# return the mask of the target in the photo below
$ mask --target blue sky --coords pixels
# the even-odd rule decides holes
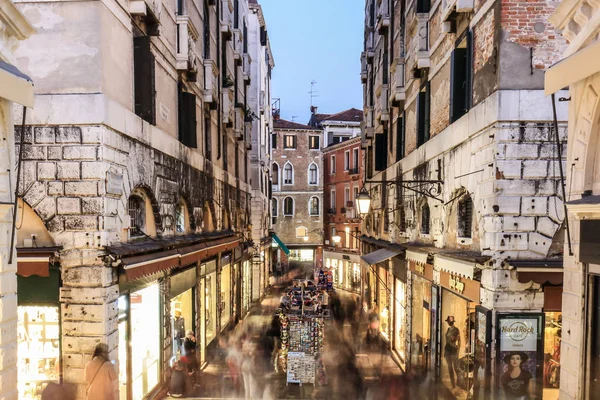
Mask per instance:
[[[266,22],[275,63],[272,78],[272,97],[281,99],[281,118],[290,120],[296,115],[295,122],[307,123],[310,117],[310,100],[311,81],[316,80],[315,90],[318,96],[313,99],[313,104],[318,106],[318,113],[335,113],[353,107],[362,109],[362,87],[360,79],[360,55],[363,45],[364,0],[258,0],[262,7]]]

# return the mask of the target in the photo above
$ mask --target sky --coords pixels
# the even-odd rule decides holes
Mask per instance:
[[[311,91],[311,81],[316,81],[314,88],[318,97],[313,98],[313,104],[318,107],[318,113],[332,114],[354,107],[362,110],[362,85],[360,79],[360,56],[363,46],[364,0],[257,0],[263,9],[275,65],[272,76],[272,98],[280,98],[281,118],[305,124],[310,119]]]

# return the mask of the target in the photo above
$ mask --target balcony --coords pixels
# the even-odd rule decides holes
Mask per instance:
[[[233,22],[233,4],[231,4],[231,0],[222,0],[222,9],[220,23],[220,30],[223,37],[225,41],[231,40],[233,36],[233,28],[232,30]]]
[[[195,73],[197,72],[199,62],[199,58],[196,53],[195,48],[195,41],[198,37],[198,32],[187,15],[182,16],[177,16],[177,42],[176,65],[177,70],[182,71],[189,71]]]
[[[160,18],[160,14],[162,6],[162,0],[134,0],[129,2],[129,12],[132,16],[139,17],[148,25],[148,34],[151,36],[158,36],[159,32]]]
[[[327,214],[334,215],[336,214],[336,208],[330,208],[327,210]]]
[[[381,35],[386,34],[389,28],[390,24],[390,15],[388,7],[388,2],[389,1],[385,0],[380,2],[377,12],[376,27],[377,32]]]
[[[367,66],[367,59],[366,52],[362,52],[361,55],[361,81],[363,84],[367,82],[368,73]]]
[[[406,97],[405,94],[405,61],[403,57],[401,57],[396,59],[395,66],[395,71],[393,75],[393,84],[392,89],[390,92],[390,100],[393,105],[398,106],[400,105],[400,102],[404,102]]]
[[[217,104],[218,98],[218,70],[214,61],[210,60],[204,60],[204,80],[203,99],[205,103],[209,103],[213,104],[213,110]]]
[[[244,55],[243,53],[243,67],[242,71],[243,75],[243,78],[246,83],[250,83],[251,77],[250,78],[251,70],[251,58],[249,54],[245,53]]]
[[[389,121],[389,88],[387,84],[381,86],[381,90],[380,94],[377,99],[376,112],[375,117],[377,121]]]
[[[222,110],[223,123],[227,125],[232,126],[234,122],[234,118],[233,111],[234,113],[233,95],[233,91],[231,87],[227,88],[223,88],[222,93],[222,100],[221,104]]]
[[[425,13],[418,13],[417,16],[418,30],[417,39],[416,43],[417,43],[416,53],[417,53],[417,69],[430,68],[429,41],[429,14]]]
[[[442,21],[444,22],[456,19],[456,13],[465,13],[472,12],[474,8],[474,0],[442,0],[441,8],[442,10]]]
[[[241,30],[237,29],[234,29],[233,34],[233,52],[235,64],[239,66],[240,65],[242,64],[242,51],[243,47],[242,34]]]

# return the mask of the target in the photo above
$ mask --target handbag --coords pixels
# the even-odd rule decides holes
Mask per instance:
[[[87,388],[86,389],[86,395],[87,395],[91,386],[99,372],[103,366],[107,361],[105,360],[100,366],[97,370],[89,384]]]

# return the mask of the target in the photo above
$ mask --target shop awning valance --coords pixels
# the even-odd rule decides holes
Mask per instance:
[[[180,256],[179,252],[176,250],[169,250],[161,252],[147,255],[125,258],[122,259],[124,269],[127,280],[132,280],[159,272],[166,271],[179,266]]]
[[[50,272],[49,273],[51,258],[55,257],[55,253],[63,247],[36,247],[34,248],[17,248],[17,274],[24,277],[27,277],[35,275],[43,277],[48,277]]]
[[[555,285],[563,284],[563,259],[557,259],[555,260],[517,260],[510,263],[516,269],[519,282],[523,283],[527,283],[532,281],[539,284],[549,283]]]
[[[412,261],[422,264],[426,264],[428,259],[428,253],[421,252],[407,249],[406,252],[406,259]]]
[[[181,265],[186,266],[217,254],[217,253],[232,250],[239,246],[239,239],[234,237],[230,237],[201,243],[198,244],[178,249],[178,251],[181,257]]]
[[[13,65],[0,60],[0,97],[17,103],[33,109],[34,99],[33,81],[26,75]]]
[[[276,243],[286,255],[289,255],[290,252],[288,248],[281,240],[277,235],[273,234],[272,237],[273,239]]]
[[[360,258],[368,265],[373,265],[387,260],[401,253],[403,250],[396,250],[384,248],[385,249],[380,249],[365,255]]]
[[[434,255],[434,268],[445,271],[451,274],[455,274],[469,279],[473,279],[475,271],[476,263],[472,261],[461,260],[448,257],[438,254]]]

